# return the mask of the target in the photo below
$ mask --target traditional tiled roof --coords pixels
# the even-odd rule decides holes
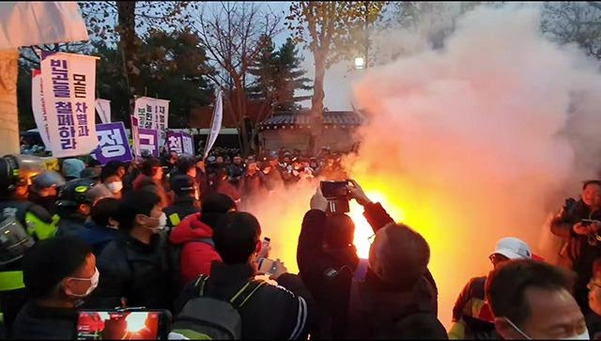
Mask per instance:
[[[300,129],[304,128],[309,129],[311,128],[311,118],[309,113],[295,113],[288,112],[284,113],[277,113],[260,124],[261,130],[280,129]],[[348,127],[355,127],[360,125],[365,121],[362,115],[356,112],[350,111],[325,111],[323,114],[324,122],[323,120],[324,126],[334,128],[340,128],[344,129]]]

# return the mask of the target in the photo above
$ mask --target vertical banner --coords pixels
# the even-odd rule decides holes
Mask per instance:
[[[211,130],[207,138],[207,143],[204,152],[203,159],[207,159],[206,158],[216,140],[221,128],[222,119],[223,113],[222,94],[222,90],[219,90],[216,98],[215,107],[212,120],[211,126]]]
[[[166,135],[167,137],[166,141],[168,152],[175,152],[179,155],[183,153],[182,137],[182,133],[169,131]]]
[[[191,134],[181,132],[182,140],[182,149],[184,154],[188,154],[194,156],[195,154],[194,142],[193,138]]]
[[[32,109],[37,128],[40,134],[42,140],[47,150],[51,149],[50,136],[48,126],[48,119],[44,107],[44,103],[42,87],[42,80],[41,71],[37,69],[32,69]]]
[[[139,130],[139,122],[137,118],[134,114],[130,116],[131,120],[131,133],[133,144],[133,149],[134,157],[138,159],[141,155],[140,147]]]
[[[159,157],[159,132],[154,129],[149,129],[139,128],[139,143],[140,153],[144,150],[148,150],[154,157]]]
[[[132,153],[129,145],[125,128],[123,122],[118,122],[114,123],[100,124],[96,125],[96,130],[98,138],[98,146],[93,154],[96,160],[97,160],[103,165],[110,161],[116,161],[127,162],[132,161]]]
[[[41,68],[44,108],[47,116],[48,130],[53,133],[49,143],[53,156],[57,158],[84,155],[96,149],[98,142],[96,135],[94,109],[96,74],[96,57],[58,52],[50,54],[42,54]]]
[[[139,128],[163,130],[168,129],[168,124],[169,100],[158,99],[147,97],[138,97],[135,102],[135,114],[139,121]]]
[[[110,100],[100,99],[96,99],[95,102],[95,108],[98,113],[102,123],[110,123],[111,121],[111,105],[110,107],[111,102]]]

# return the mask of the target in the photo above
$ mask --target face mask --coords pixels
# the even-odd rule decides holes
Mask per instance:
[[[118,193],[122,190],[123,186],[123,183],[119,181],[115,182],[112,182],[106,185],[109,190],[114,194]]]
[[[79,294],[76,294],[72,292],[67,288],[66,287],[65,293],[68,295],[76,297],[85,297],[91,294],[95,289],[98,285],[99,281],[99,272],[97,268],[95,268],[95,272],[94,275],[90,278],[78,278],[72,277],[71,279],[82,281],[90,281],[90,286],[87,290],[83,295]]]
[[[576,335],[568,337],[562,338],[559,339],[562,340],[590,340],[588,329],[586,329],[583,333]],[[510,320],[507,318],[504,319],[519,333],[527,339],[530,340],[533,339],[525,333],[519,328]]]
[[[160,217],[158,218],[159,222],[158,226],[154,228],[153,228],[145,227],[150,230],[154,233],[158,233],[165,229],[167,222],[167,218],[165,213],[163,212],[162,212]],[[152,218],[151,216],[151,219],[158,219],[156,218]]]

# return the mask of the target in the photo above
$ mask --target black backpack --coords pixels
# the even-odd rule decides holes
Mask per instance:
[[[194,287],[199,292],[199,297],[194,298],[187,302],[182,310],[175,319],[173,326],[169,335],[169,339],[193,339],[198,340],[217,339],[232,340],[241,338],[242,326],[242,322],[241,317],[238,311],[265,282],[263,281],[249,281],[227,301],[217,299],[205,295],[205,288],[208,276],[202,275],[196,281]]]

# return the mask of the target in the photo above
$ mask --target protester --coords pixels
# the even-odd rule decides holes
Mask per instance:
[[[497,268],[490,273],[486,285],[486,295],[495,319],[495,327],[498,334],[504,339],[589,339],[585,319],[570,291],[574,280],[573,276],[564,269],[544,262],[525,259],[508,261]]]
[[[595,180],[585,181],[582,190],[581,199],[577,201],[573,199],[566,200],[566,204],[551,222],[551,229],[552,233],[566,240],[561,256],[568,262],[567,267],[575,271],[577,275],[574,291],[574,295],[581,309],[585,314],[589,312],[587,284],[592,276],[592,266],[594,261],[601,253],[601,241],[597,239],[598,232],[601,227],[601,181]],[[582,221],[588,219],[591,221]]]
[[[162,183],[164,171],[159,160],[155,158],[149,158],[143,162],[140,168],[140,173],[133,183],[133,190],[137,191],[138,190],[143,189],[151,191],[157,194],[161,199],[161,203],[162,207],[167,207],[170,202],[166,191]]]
[[[202,201],[201,212],[187,217],[175,227],[170,236],[171,243],[182,248],[180,258],[180,267],[181,283],[186,284],[201,275],[209,275],[212,261],[221,261],[221,258],[215,249],[214,244],[212,239],[217,222],[225,213],[232,211],[236,211],[236,204],[229,196],[218,193],[213,193],[205,196]]]
[[[79,179],[81,171],[83,171],[86,167],[85,163],[78,159],[72,158],[68,158],[70,159],[65,159],[62,163],[61,169],[64,177],[68,181],[75,179]]]
[[[429,248],[423,237],[403,225],[395,225],[392,219],[379,204],[372,203],[357,183],[351,179],[350,196],[365,208],[365,216],[376,233],[377,242],[372,245],[368,264],[363,264],[361,269],[352,243],[354,226],[348,219],[340,216],[326,216],[328,202],[319,189],[311,200],[311,209],[305,214],[299,239],[297,258],[301,277],[311,291],[322,310],[324,318],[317,336],[321,338],[374,338],[387,337],[389,332],[396,338],[402,338],[406,335],[390,322],[411,313],[420,314],[423,323],[436,326],[429,334],[422,336],[428,338],[446,338],[446,332],[436,317],[437,311],[437,292],[435,284],[427,268],[429,256]],[[353,299],[353,290],[364,292],[374,299],[361,302]],[[389,268],[394,266],[405,269],[404,274]],[[411,303],[415,303],[420,308],[414,312]],[[399,244],[393,246],[389,241],[397,239]],[[380,232],[385,226],[390,227],[384,232]]]
[[[38,243],[29,250],[25,256],[23,263],[24,280],[29,300],[19,313],[13,325],[12,338],[17,339],[73,339],[77,320],[77,306],[84,299],[96,288],[100,274],[96,266],[96,260],[89,247],[83,242],[75,238],[66,238],[60,237]]]
[[[119,176],[115,174],[116,175],[111,175],[106,177],[102,182],[103,185],[107,187],[111,192],[114,198],[119,199],[122,197],[123,182]]]
[[[98,256],[107,244],[113,240],[114,240],[118,229],[118,223],[116,219],[118,212],[120,200],[108,197],[99,200],[91,207],[90,221],[85,224],[87,228],[81,231],[78,236],[92,247],[94,255]]]
[[[449,339],[497,339],[499,335],[496,335],[493,316],[489,306],[485,298],[485,285],[487,276],[471,278],[461,292],[453,308],[452,326],[449,332]],[[494,252],[489,257],[490,261],[495,269],[503,263],[513,259],[531,259],[532,255],[529,246],[523,241],[514,237],[507,237],[499,240],[496,245]]]
[[[135,307],[144,306],[151,309],[171,309],[174,295],[172,283],[173,274],[169,264],[169,247],[166,239],[162,232],[166,224],[166,215],[161,211],[160,198],[154,192],[141,190],[128,193],[123,198],[119,207],[117,218],[119,225],[119,231],[113,240],[106,245],[98,257],[98,268],[104,274],[100,281],[98,289],[90,300],[90,307],[101,308],[112,308],[120,306]]]
[[[278,262],[276,266],[277,270],[272,277],[281,286],[276,286],[268,284],[257,284],[257,289],[247,297],[246,301],[238,310],[242,320],[242,339],[299,339],[306,338],[310,325],[314,321],[312,300],[298,276],[288,274],[282,264]],[[255,217],[248,213],[242,212],[231,212],[226,214],[216,229],[213,237],[216,249],[224,262],[213,262],[211,266],[211,275],[204,284],[204,295],[220,300],[228,301],[242,288],[248,283],[252,282],[257,270],[256,257],[261,248],[261,227]],[[190,299],[199,295],[194,281],[184,289],[178,305],[182,306]]]

